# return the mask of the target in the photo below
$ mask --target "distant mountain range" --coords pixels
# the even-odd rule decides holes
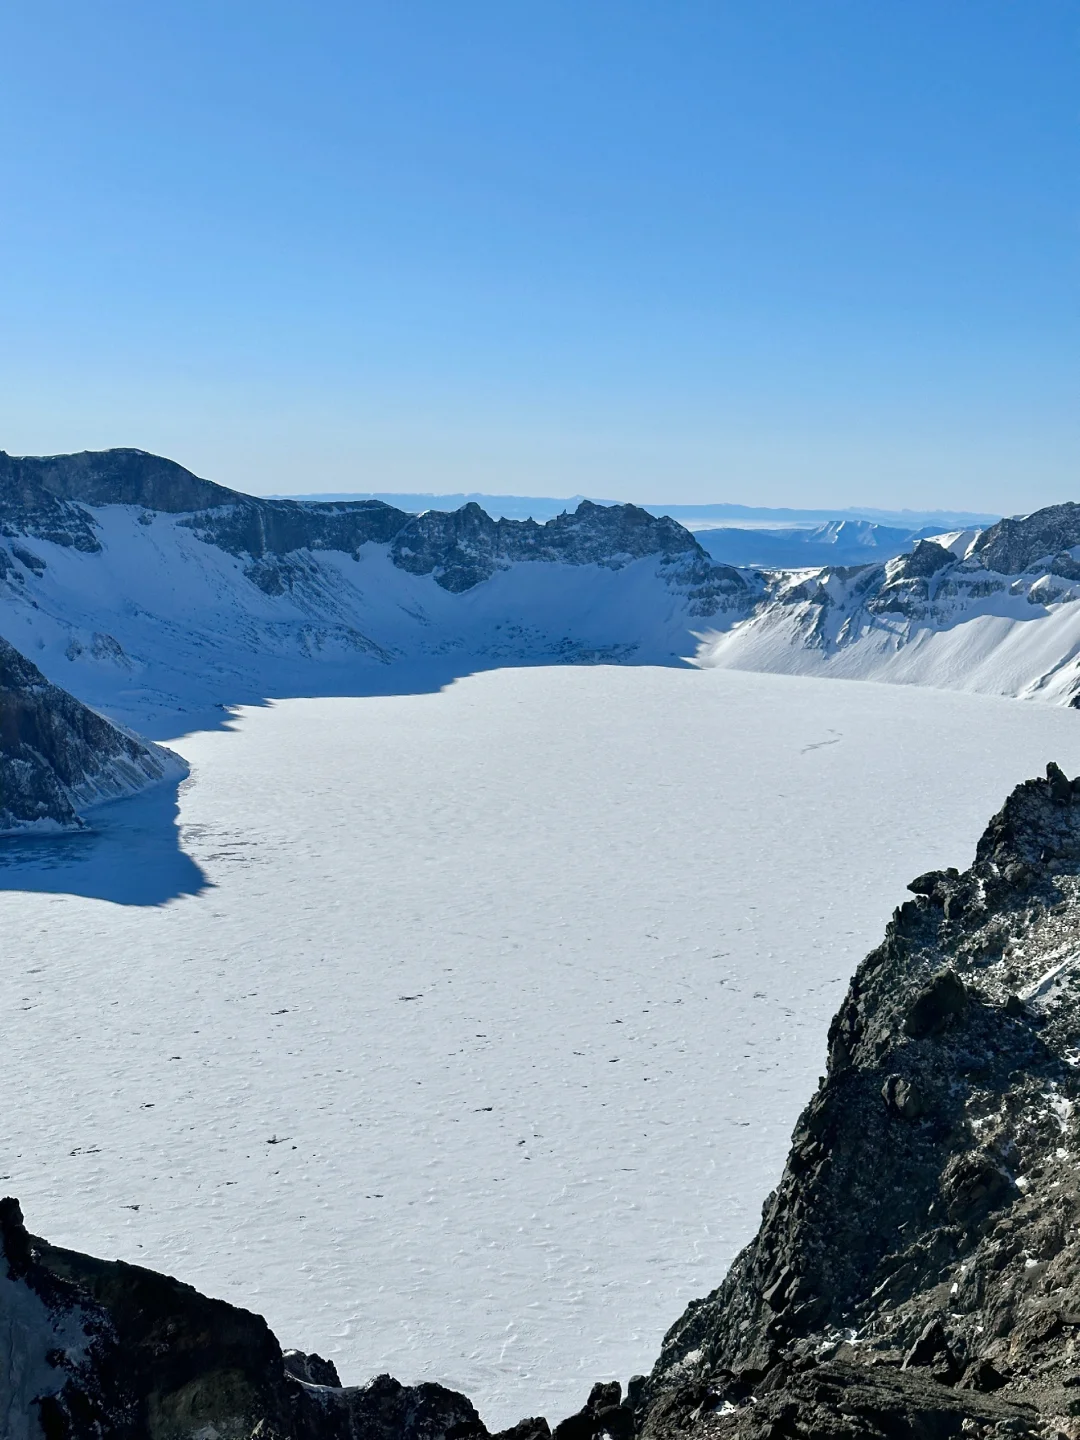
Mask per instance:
[[[854,565],[887,560],[911,551],[920,540],[941,532],[941,526],[928,526],[915,530],[889,526],[865,520],[831,520],[820,524],[773,528],[741,526],[718,526],[694,531],[695,538],[714,559],[731,565],[778,569],[818,568],[829,565]]]
[[[228,707],[286,695],[391,693],[436,688],[458,675],[502,665],[573,663],[682,663],[930,684],[1071,702],[1080,694],[1080,506],[1059,505],[1016,519],[936,534],[852,519],[810,525],[690,531],[673,518],[630,505],[600,505],[586,500],[545,522],[491,517],[472,501],[454,511],[409,512],[376,499],[324,502],[252,497],[199,478],[174,462],[132,449],[42,458],[0,456],[0,632],[17,654],[32,657],[34,674],[14,687],[34,692],[49,708],[64,707],[44,686],[48,681],[113,719],[158,736],[224,723]],[[82,790],[68,785],[72,813]],[[100,769],[111,763],[102,739]]]
[[[770,525],[774,527],[815,526],[832,522],[866,521],[911,532],[927,527],[939,531],[957,528],[985,527],[1001,517],[995,513],[951,511],[902,510],[894,511],[863,507],[813,509],[757,507],[731,503],[697,504],[644,504],[639,507],[656,516],[673,518],[692,531],[720,526]],[[575,511],[583,499],[602,506],[616,506],[616,501],[580,495],[562,498],[488,494],[480,492],[433,493],[419,492],[330,492],[305,494],[299,493],[269,497],[309,502],[332,503],[377,500],[406,512],[419,513],[429,510],[451,511],[475,503],[493,518],[534,519],[541,522],[563,513]]]

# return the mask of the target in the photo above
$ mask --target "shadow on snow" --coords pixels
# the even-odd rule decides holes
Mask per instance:
[[[179,782],[164,783],[133,797],[108,802],[86,811],[86,829],[75,833],[46,836],[0,836],[0,892],[47,893],[79,896],[133,906],[157,906],[185,895],[198,896],[212,887],[202,869],[182,850],[177,823]]]
[[[0,892],[65,894],[135,906],[156,906],[184,896],[198,897],[213,887],[202,869],[182,848],[177,818],[179,781],[154,787],[136,796],[97,805],[84,813],[85,830],[48,836],[0,836]],[[163,707],[156,715],[126,713],[124,706],[91,700],[102,713],[129,725],[146,738],[168,742],[182,733],[235,729],[237,709],[297,698],[358,698],[435,693],[468,676],[492,669],[574,664],[666,665],[691,669],[687,661],[671,656],[634,654],[634,648],[614,646],[592,651],[556,652],[529,658],[449,655],[379,664],[342,665],[314,660],[300,666],[266,667],[277,672],[257,678],[234,676],[221,699]]]

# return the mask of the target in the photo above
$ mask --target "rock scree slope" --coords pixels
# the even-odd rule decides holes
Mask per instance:
[[[1080,1437],[1080,821],[1080,786],[1051,764],[1045,776],[1019,785],[982,835],[972,867],[923,874],[854,978],[829,1032],[827,1071],[797,1125],[784,1175],[764,1206],[761,1228],[717,1290],[690,1306],[669,1332],[651,1376],[598,1383],[582,1410],[555,1426],[556,1440],[725,1440],[777,1437]],[[481,1440],[485,1428],[467,1399],[434,1385],[403,1387],[387,1377],[346,1389],[325,1360],[282,1350],[262,1320],[152,1272],[56,1249],[28,1235],[15,1200],[0,1207],[6,1275],[0,1274],[0,1404],[8,1434],[170,1440],[371,1437],[375,1440]],[[541,1440],[550,1424],[534,1417],[503,1435]]]

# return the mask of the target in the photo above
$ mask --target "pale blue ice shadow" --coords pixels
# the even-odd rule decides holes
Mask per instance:
[[[197,896],[212,887],[196,861],[182,851],[178,826],[178,782],[159,785],[139,795],[103,804],[83,813],[87,828],[79,832],[47,836],[0,836],[0,892],[55,893],[103,900],[122,905],[157,906],[182,896]]]

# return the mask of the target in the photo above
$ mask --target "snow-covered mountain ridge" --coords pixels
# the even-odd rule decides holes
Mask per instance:
[[[200,479],[173,462],[130,449],[40,459],[0,456],[0,576],[3,634],[57,682],[141,728],[176,729],[176,715],[199,713],[199,724],[214,707],[286,694],[358,693],[440,682],[477,665],[596,660],[668,662],[695,649],[694,630],[731,609],[743,615],[760,577],[713,562],[680,524],[630,505],[603,507],[589,503],[547,522],[493,520],[474,504],[452,513],[409,514],[379,502],[311,503],[250,497]],[[424,667],[424,681],[402,671]]]
[[[880,564],[770,574],[763,594],[754,597],[747,613],[703,636],[698,664],[920,684],[1073,703],[1080,690],[1080,505],[1068,503],[999,522],[981,532],[965,532],[921,541],[911,553]]]
[[[383,693],[436,686],[478,667],[542,663],[672,663],[688,656],[701,665],[919,684],[1070,702],[1080,693],[1080,508],[1072,503],[918,543],[913,552],[874,563],[763,571],[716,562],[677,521],[632,505],[581,505],[546,522],[490,518],[478,505],[414,515],[380,501],[314,502],[248,496],[197,477],[176,463],[132,449],[43,458],[0,456],[0,632],[56,682],[107,713],[155,734],[220,722],[221,707],[286,695]]]

